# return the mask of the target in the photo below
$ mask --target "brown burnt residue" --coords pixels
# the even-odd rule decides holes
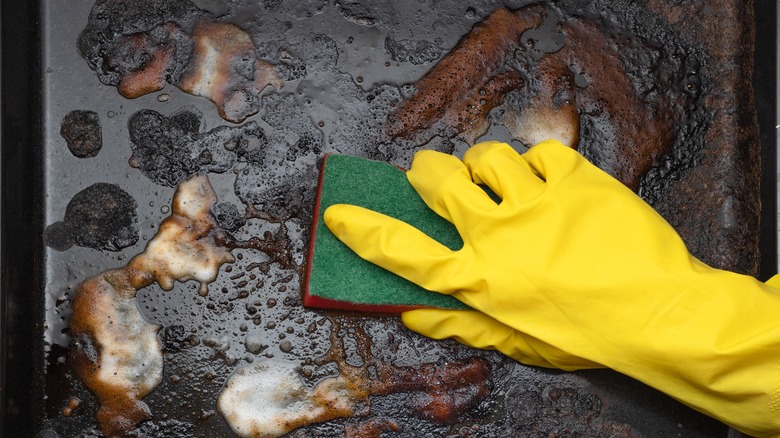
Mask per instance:
[[[114,0],[103,0],[96,3],[92,10],[88,24],[79,37],[79,50],[103,83],[117,87],[120,94],[127,98],[134,98],[163,89],[169,83],[189,93],[208,98],[217,106],[218,113],[226,120],[237,123],[258,112],[260,108],[259,95],[266,86],[281,88],[282,81],[271,63],[258,58],[249,34],[238,26],[217,21],[187,0],[136,0],[129,2]],[[133,10],[145,13],[136,14]]]
[[[70,360],[83,382],[100,400],[97,418],[104,434],[109,437],[122,436],[151,416],[149,408],[141,399],[154,389],[162,379],[162,347],[157,338],[159,327],[146,321],[139,312],[135,298],[138,290],[156,282],[164,289],[171,289],[174,281],[195,280],[201,282],[203,292],[206,284],[214,280],[221,264],[232,261],[230,253],[216,245],[211,234],[216,224],[208,211],[217,199],[206,176],[197,176],[182,183],[174,198],[171,216],[164,221],[144,252],[135,257],[124,267],[110,270],[88,279],[80,285],[72,303],[72,315],[70,330],[73,340],[71,345]]]
[[[607,31],[606,26],[592,18],[566,14],[545,5],[533,5],[513,11],[498,9],[477,25],[432,69],[416,85],[416,92],[392,114],[386,127],[390,136],[425,140],[435,135],[460,136],[470,143],[486,132],[489,122],[488,113],[499,105],[498,120],[508,129],[513,138],[529,146],[551,137],[578,148],[591,160],[634,190],[638,190],[642,179],[661,157],[669,153],[684,117],[684,109],[690,108],[692,95],[678,92],[664,71],[660,50],[641,39]],[[644,88],[629,72],[640,68],[656,82]],[[633,52],[651,54],[639,61],[640,67],[626,65]]]
[[[417,92],[400,106],[389,118],[386,129],[391,136],[411,138],[421,131],[434,128],[445,132],[483,130],[487,127],[484,117],[491,108],[501,102],[501,98],[507,91],[523,86],[523,81],[516,72],[507,69],[504,64],[511,55],[522,32],[539,25],[545,7],[537,5],[528,7],[531,13],[519,18],[507,9],[501,8],[479,23],[431,70],[416,84]]]
[[[357,321],[347,318],[333,318],[334,325],[331,335],[331,350],[322,360],[334,361],[338,366],[341,377],[351,382],[358,382],[369,395],[386,395],[396,393],[407,393],[411,395],[409,408],[419,417],[435,423],[451,423],[458,420],[464,413],[489,395],[488,381],[490,377],[490,367],[485,359],[475,358],[449,361],[443,364],[425,363],[415,366],[398,366],[383,362],[371,354],[371,340]],[[346,352],[344,338],[347,333],[353,338],[356,344],[355,352]],[[350,354],[356,354],[360,357],[361,365],[353,365],[348,358]]]
[[[385,128],[395,139],[410,139],[419,146],[437,135],[461,138],[470,142],[485,133],[485,110],[492,108],[486,119],[506,127],[512,138],[528,146],[552,136],[581,151],[588,159],[637,192],[677,229],[694,255],[712,266],[754,275],[758,272],[758,219],[759,143],[751,83],[754,50],[753,9],[721,0],[714,5],[685,1],[671,6],[663,0],[640,2],[612,2],[593,12],[577,2],[563,2],[508,11],[497,10],[478,25],[447,55],[416,84],[416,92],[395,110]],[[525,82],[484,101],[463,103],[457,98],[468,95],[477,82],[468,78],[492,78],[494,71],[517,72]],[[515,14],[515,23],[531,23],[525,31],[506,26],[485,26]],[[486,32],[504,41],[492,50],[477,50]],[[470,117],[451,117],[462,108],[471,109]],[[464,88],[444,83],[446,78],[457,78]]]
[[[672,106],[664,93],[641,95],[628,75],[620,52],[630,41],[617,41],[609,36],[601,25],[586,19],[573,17],[566,20],[559,25],[567,43],[555,53],[543,55],[536,67],[540,88],[539,93],[532,97],[527,107],[507,107],[505,124],[516,138],[530,145],[550,137],[561,138],[572,147],[576,147],[606,171],[634,190],[638,189],[642,179],[661,156],[670,151],[675,131],[682,121],[681,106]],[[653,53],[653,47],[645,46],[641,50]]]
[[[63,416],[69,417],[74,414],[78,410],[81,405],[81,400],[76,397],[71,397],[68,401],[67,405],[63,408],[62,412]]]
[[[447,126],[454,126],[455,132],[464,133],[467,141],[473,142],[474,138],[467,133],[486,132],[489,123],[487,116],[492,109],[504,102],[506,94],[511,91],[522,88],[526,83],[525,79],[516,71],[505,71],[490,78],[468,102],[465,106],[448,118]]]
[[[233,249],[253,249],[265,253],[269,258],[272,263],[277,263],[283,269],[294,269],[298,268],[292,258],[291,243],[284,222],[280,222],[279,227],[276,232],[265,231],[262,237],[254,236],[245,240],[240,240],[236,239],[231,235],[225,232],[220,238],[220,245],[226,248]]]
[[[117,85],[117,90],[123,97],[134,98],[163,89],[166,85],[170,72],[173,68],[173,64],[177,61],[175,57],[177,54],[175,42],[186,38],[181,28],[173,23],[166,23],[154,29],[155,37],[151,33],[137,33],[121,36],[118,40],[115,50],[125,56],[144,60],[134,68],[130,68],[121,76]],[[107,58],[109,68],[118,68],[111,63],[115,58]]]
[[[240,123],[247,117],[258,112],[260,108],[259,94],[266,86],[271,85],[278,89],[282,87],[283,83],[271,64],[256,57],[254,45],[248,33],[236,25],[208,20],[199,20],[192,34],[194,49],[192,58],[178,86],[185,92],[205,97],[214,102],[221,117],[231,122]]]

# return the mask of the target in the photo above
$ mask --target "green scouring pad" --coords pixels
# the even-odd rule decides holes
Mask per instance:
[[[307,276],[303,291],[303,304],[310,307],[388,313],[396,313],[417,308],[468,309],[466,305],[452,297],[428,291],[384,269],[362,259],[334,236],[324,223],[323,212],[333,204],[349,204],[361,206],[401,220],[414,226],[432,238],[452,249],[456,250],[462,247],[462,241],[454,226],[431,210],[427,206],[409,183],[403,170],[390,164],[347,155],[325,155],[321,170],[307,265]]]

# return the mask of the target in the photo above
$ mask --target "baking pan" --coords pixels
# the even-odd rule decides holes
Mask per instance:
[[[274,104],[283,109],[285,100],[270,93],[261,113],[240,124],[226,122],[207,99],[186,94],[171,85],[132,100],[121,97],[115,88],[101,83],[77,49],[78,34],[87,26],[92,0],[66,2],[4,1],[1,6],[2,46],[2,175],[2,312],[0,318],[2,349],[2,436],[100,436],[95,416],[98,401],[81,383],[68,359],[69,304],[79,283],[91,276],[124,264],[141,251],[168,213],[175,187],[154,181],[129,164],[132,158],[131,120],[142,111],[154,111],[167,118],[185,113],[200,120],[199,135],[207,135],[220,126],[239,127],[255,121],[266,134],[283,131],[284,123],[310,125],[313,131],[284,131],[291,142],[311,132],[324,138],[323,148],[349,152],[340,123],[350,115],[335,93],[363,95],[386,81],[398,88],[401,97],[410,90],[398,85],[417,81],[476,23],[504,3],[478,2],[469,6],[455,2],[419,5],[423,13],[410,12],[411,4],[399,3],[383,16],[368,4],[332,2],[238,2],[198,1],[197,6],[255,32],[258,49],[273,51],[276,40],[263,38],[263,25],[284,30],[308,56],[309,68],[349,75],[288,81],[297,87],[285,90],[304,111],[268,110]],[[142,436],[233,436],[216,409],[215,398],[227,377],[242,363],[267,356],[298,361],[323,374],[306,359],[326,355],[335,326],[343,327],[343,339],[362,339],[353,333],[362,332],[383,352],[373,354],[378,361],[401,367],[479,356],[491,366],[490,395],[451,421],[438,423],[410,415],[415,395],[396,393],[373,396],[368,415],[339,419],[300,430],[293,436],[335,436],[369,430],[389,436],[479,436],[510,433],[619,436],[727,436],[729,429],[632,380],[606,370],[566,373],[522,367],[491,353],[477,353],[451,342],[434,343],[407,332],[395,318],[345,316],[302,310],[297,299],[299,275],[270,261],[262,275],[255,269],[268,261],[268,253],[247,248],[234,250],[238,259],[229,272],[223,268],[207,297],[200,297],[193,282],[179,283],[168,293],[153,285],[138,292],[139,307],[144,316],[165,327],[161,333],[167,345],[163,382],[146,399],[154,417],[137,431]],[[760,247],[761,261],[733,265],[765,278],[777,271],[777,69],[776,5],[771,1],[756,1],[755,104],[759,123],[762,166]],[[46,229],[61,220],[72,197],[94,183],[112,183],[131,194],[137,205],[138,241],[118,250],[74,246],[60,251],[43,242]],[[259,215],[246,223],[240,237],[285,235],[292,254],[303,254],[302,243],[307,241],[306,196],[290,199],[283,203],[266,202],[265,209],[287,220],[269,220]],[[65,116],[75,110],[93,110],[99,117],[103,146],[95,158],[76,158],[68,151],[60,130]],[[221,202],[244,205],[235,187],[236,172],[209,174]],[[297,168],[273,175],[283,181],[307,181],[309,168],[316,169],[316,154],[296,162]],[[185,327],[197,335],[191,346],[175,343],[175,327]],[[379,150],[370,155],[408,165],[408,156]],[[251,275],[266,279],[245,297],[240,292]],[[381,17],[394,17],[400,29],[388,39]],[[427,43],[414,59],[401,56],[404,46]],[[249,335],[265,346],[260,353],[245,347]],[[443,145],[432,141],[425,145],[462,151],[465,142]],[[491,125],[488,136],[509,139],[506,130]],[[294,347],[283,340],[305,337],[309,349]],[[333,44],[335,59],[312,54]],[[285,18],[272,25],[260,13]],[[724,250],[729,253],[734,236],[724,238]],[[510,8],[524,7],[531,2],[507,2]],[[666,2],[671,10],[689,2]],[[681,230],[695,226],[679,219]],[[430,18],[445,10],[442,21]]]

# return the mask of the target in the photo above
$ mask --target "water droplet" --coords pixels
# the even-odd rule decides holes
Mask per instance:
[[[160,102],[165,102],[169,101],[170,97],[171,96],[167,93],[162,93],[157,96],[157,100]]]

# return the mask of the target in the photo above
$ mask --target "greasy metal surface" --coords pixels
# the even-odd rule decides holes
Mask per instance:
[[[282,91],[265,94],[264,109],[241,126],[225,122],[206,99],[185,94],[173,86],[132,100],[122,98],[113,87],[102,85],[75,48],[79,32],[86,26],[92,1],[43,2],[43,116],[41,164],[44,197],[36,205],[43,217],[28,230],[30,242],[42,235],[44,227],[63,220],[69,201],[94,183],[111,183],[132,195],[137,204],[137,242],[117,252],[74,245],[62,251],[35,242],[42,255],[40,285],[34,276],[28,285],[44,301],[45,323],[29,329],[43,335],[45,355],[37,356],[42,385],[31,387],[30,400],[15,400],[30,416],[22,420],[13,414],[10,423],[22,430],[24,421],[40,436],[95,436],[96,399],[81,385],[67,360],[69,304],[77,285],[88,277],[122,264],[141,251],[167,213],[174,188],[128,164],[137,149],[132,140],[146,131],[132,128],[140,115],[160,114],[164,119],[187,112],[200,121],[195,139],[213,147],[225,132],[215,130],[223,125],[249,138],[258,130],[281,146],[309,136],[322,148],[314,154],[304,149],[283,167],[234,167],[209,175],[221,201],[243,208],[247,200],[272,217],[255,216],[236,231],[239,240],[262,235],[279,242],[291,258],[279,260],[278,253],[247,248],[233,250],[238,262],[222,271],[207,297],[200,297],[195,283],[178,284],[171,292],[152,285],[138,294],[139,308],[148,320],[164,326],[160,336],[166,348],[164,382],[146,398],[155,418],[140,429],[150,436],[232,436],[215,407],[215,396],[230,373],[241,364],[267,356],[301,363],[314,377],[334,372],[312,362],[329,351],[333,314],[302,309],[299,302],[300,271],[308,235],[308,210],[318,154],[325,150],[391,157],[399,165],[407,165],[411,150],[367,152],[381,127],[373,116],[386,117],[389,105],[410,91],[401,85],[416,81],[474,25],[501,4],[485,1],[466,6],[456,1],[365,6],[325,2],[225,2],[201,0],[196,5],[251,31],[257,46],[265,48],[289,45],[308,69],[305,76],[289,82]],[[510,436],[522,431],[529,436],[725,436],[726,428],[629,379],[607,371],[565,373],[523,367],[496,354],[476,352],[452,342],[432,342],[409,332],[394,318],[345,318],[366,332],[374,344],[370,351],[347,351],[349,361],[364,353],[396,367],[445,362],[476,356],[485,357],[492,366],[491,395],[450,425],[427,421],[409,414],[411,395],[402,393],[374,397],[370,415],[312,426],[294,436],[333,436],[386,416],[397,423],[398,432],[386,431],[387,436]],[[706,66],[697,74],[715,88],[734,79],[741,64],[745,22],[735,25],[730,36],[740,42],[720,45],[712,35],[700,35],[678,22],[679,45],[722,61],[735,55],[720,77]],[[731,152],[734,143],[755,144],[749,121],[733,121],[730,111],[720,111],[713,122],[693,133],[709,145],[718,143],[726,163],[723,168],[726,173],[748,155]],[[60,133],[63,118],[76,109],[98,113],[103,146],[93,158],[76,158]],[[691,210],[665,212],[679,217],[677,225],[691,233],[702,205],[727,206],[720,191],[704,196],[686,189],[667,189],[680,183],[676,180],[665,183],[660,205],[687,205]],[[729,230],[731,209],[707,224],[706,235],[724,240],[714,245],[735,260],[748,253],[748,260],[733,267],[748,271],[755,270],[755,242],[735,243],[743,232]],[[642,14],[664,14],[673,23],[692,2],[650,1]],[[251,188],[253,183],[282,192],[283,204]],[[493,124],[486,137],[508,140],[506,129]],[[573,10],[583,5],[601,10],[601,3],[570,1],[561,6]],[[739,188],[756,183],[749,174],[733,183]],[[663,204],[671,192],[684,199],[678,204]],[[347,329],[339,337],[349,340],[357,336]],[[735,111],[752,102],[730,102]],[[461,152],[466,145],[454,139],[452,147]],[[741,208],[756,208],[749,195]],[[530,3],[517,0],[506,5],[513,8]],[[358,119],[369,128],[352,125]],[[692,43],[710,41],[703,48]]]

